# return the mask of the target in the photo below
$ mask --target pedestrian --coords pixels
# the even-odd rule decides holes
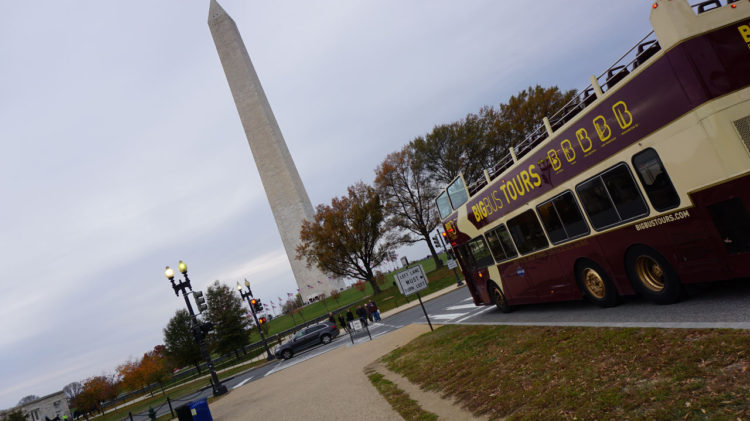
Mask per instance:
[[[351,331],[351,327],[352,328],[350,323],[353,321],[354,321],[354,316],[351,308],[349,308],[346,315],[347,325],[347,326]]]
[[[369,320],[371,323],[374,322],[374,317],[373,315],[370,307],[369,304],[365,303],[364,308],[367,314],[367,316]]]
[[[344,329],[347,333],[349,331],[348,326],[345,322],[343,314],[339,313],[338,318],[339,323],[340,327]]]
[[[373,314],[374,320],[376,322],[380,322],[381,320],[380,313],[376,304],[374,301],[370,300],[368,304],[370,312]]]
[[[333,324],[337,323],[336,322],[335,318],[332,312],[329,312],[329,314],[328,321]]]
[[[356,310],[356,312],[363,327],[367,326],[367,310],[361,305],[359,305]]]

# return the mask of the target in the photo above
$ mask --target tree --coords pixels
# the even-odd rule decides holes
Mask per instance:
[[[5,421],[27,421],[27,419],[22,410],[22,409],[17,407],[9,411],[4,414],[2,420]]]
[[[331,299],[332,297],[337,304],[341,295],[339,290],[337,289],[332,289],[329,294]]]
[[[88,411],[98,410],[102,413],[102,403],[113,399],[117,396],[118,390],[118,384],[113,375],[102,375],[89,378],[84,381],[81,392],[76,400],[76,408]]]
[[[360,182],[348,188],[348,195],[333,199],[330,205],[318,205],[312,221],[303,221],[300,234],[300,244],[297,248],[297,259],[306,259],[308,266],[314,265],[330,275],[350,277],[366,281],[371,284],[375,293],[381,292],[379,286],[375,283],[373,270],[386,261],[390,253],[401,243],[392,235],[384,224],[383,206],[375,189]]]
[[[191,330],[192,322],[191,317],[187,310],[181,309],[176,311],[175,315],[172,317],[163,331],[164,335],[164,342],[166,349],[166,354],[171,361],[177,366],[194,365],[200,374],[200,363],[202,359],[200,349],[193,336]]]
[[[40,399],[39,396],[35,395],[27,395],[19,400],[17,406],[21,406],[27,404],[36,400]]]
[[[438,268],[442,266],[442,262],[439,258],[430,238],[430,234],[435,228],[439,221],[435,207],[434,200],[437,195],[437,189],[425,168],[424,161],[416,159],[412,145],[407,145],[401,151],[389,154],[376,170],[375,185],[384,203],[387,220],[387,224],[397,229],[404,230],[409,233],[401,239],[406,243],[413,243],[419,241],[425,241]]]
[[[506,148],[517,144],[521,142],[538,127],[543,126],[543,117],[551,117],[577,95],[575,90],[570,90],[563,92],[556,86],[545,88],[537,85],[534,87],[530,87],[509,98],[508,103],[499,105],[499,111],[493,124],[495,133],[507,140]]]
[[[233,288],[215,281],[207,290],[207,298],[208,310],[205,318],[214,325],[215,331],[213,338],[217,351],[221,353],[235,352],[249,343],[249,337],[251,325],[247,312],[242,305],[242,299]]]
[[[82,391],[82,386],[80,382],[72,382],[62,388],[68,402],[69,406],[74,407],[73,402],[74,403],[77,397]]]

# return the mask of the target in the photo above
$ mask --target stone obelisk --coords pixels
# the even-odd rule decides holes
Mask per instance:
[[[215,0],[210,0],[208,24],[251,150],[288,258],[302,298],[306,301],[322,293],[328,294],[332,289],[339,287],[342,282],[333,282],[315,267],[307,268],[306,262],[295,259],[302,220],[314,218],[313,208],[249,56],[235,22]]]

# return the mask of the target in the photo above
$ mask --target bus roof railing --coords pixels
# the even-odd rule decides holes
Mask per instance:
[[[630,73],[645,62],[660,50],[660,46],[652,30],[611,65],[601,74],[596,79],[603,92],[607,92]],[[549,119],[553,133],[575,118],[582,111],[595,102],[597,98],[593,87],[590,83],[585,88],[576,91],[576,95],[570,100],[559,108]],[[544,124],[538,124],[526,138],[512,147],[518,161],[540,144],[545,142],[550,136]],[[508,152],[493,166],[487,170],[489,180],[493,180],[512,167],[515,162],[511,153]],[[468,196],[473,196],[489,183],[486,175],[467,184]],[[720,0],[712,0],[704,3],[709,3]]]

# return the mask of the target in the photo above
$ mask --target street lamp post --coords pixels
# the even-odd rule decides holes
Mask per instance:
[[[167,265],[164,274],[169,280],[176,295],[179,296],[179,292],[182,292],[187,307],[191,318],[191,330],[195,340],[199,346],[200,351],[207,364],[212,379],[213,395],[218,396],[227,392],[227,388],[221,383],[215,371],[205,340],[205,334],[204,329],[210,325],[206,323],[202,324],[197,317],[188,298],[188,294],[193,292],[187,272],[187,265],[182,261],[180,261],[178,267],[185,280],[175,283],[174,275],[174,270]]]
[[[252,292],[250,288],[250,283],[245,279],[244,283],[247,289],[247,292],[244,292],[241,285],[237,281],[237,288],[242,298],[246,299],[250,307],[253,318],[258,329],[264,346],[267,353],[267,360],[270,361],[274,359],[274,357],[271,353],[259,322],[253,305],[250,298],[254,298]]]

